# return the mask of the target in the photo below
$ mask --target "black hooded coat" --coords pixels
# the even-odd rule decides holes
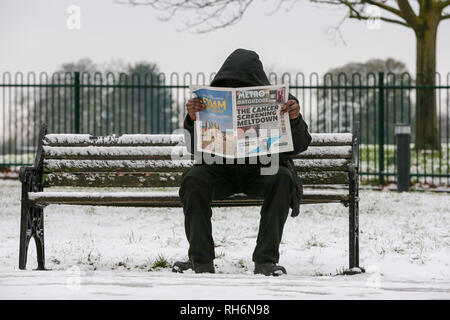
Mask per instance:
[[[228,57],[214,78],[210,85],[214,87],[236,87],[265,86],[270,84],[261,62],[257,53],[243,49],[237,49]],[[303,192],[302,183],[295,170],[293,161],[291,157],[306,150],[311,142],[311,137],[308,131],[308,127],[301,115],[299,117],[290,121],[294,150],[290,152],[280,153],[279,157],[280,165],[286,166],[290,171],[296,186],[296,195],[291,204],[293,218],[299,214],[299,207]],[[191,154],[196,152],[194,140],[189,137],[194,137],[194,121],[187,115],[184,122],[184,127],[191,136],[186,137],[186,141],[191,141],[187,145],[188,150]],[[289,98],[298,101],[298,99],[289,93]]]

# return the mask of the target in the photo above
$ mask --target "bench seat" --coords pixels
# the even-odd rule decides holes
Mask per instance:
[[[126,192],[60,192],[45,191],[43,192],[29,192],[28,195],[30,202],[39,207],[44,207],[50,204],[85,205],[102,206],[157,207],[182,207],[177,191]],[[348,192],[342,191],[305,190],[302,201],[303,204],[342,202],[348,201],[349,197]],[[227,198],[213,201],[212,206],[220,207],[223,206],[258,206],[262,205],[263,199],[252,198],[239,194]]]

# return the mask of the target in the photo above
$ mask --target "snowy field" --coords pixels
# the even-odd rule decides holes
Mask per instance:
[[[302,207],[300,217],[288,219],[281,248],[281,264],[287,268],[288,275],[276,278],[253,275],[251,256],[257,233],[259,208],[214,208],[213,228],[216,245],[216,275],[176,274],[171,272],[170,266],[175,260],[186,259],[187,247],[183,225],[182,209],[124,208],[108,208],[81,206],[48,206],[45,211],[46,255],[47,267],[53,271],[32,271],[36,266],[36,253],[33,240],[30,244],[27,271],[18,270],[19,227],[20,223],[20,184],[15,181],[0,180],[0,299],[7,299],[217,299],[450,299],[450,198],[449,194],[421,193],[398,194],[394,192],[362,191],[360,207],[360,264],[367,269],[368,273],[354,276],[344,276],[341,271],[348,266],[348,210],[340,205],[306,205]]]

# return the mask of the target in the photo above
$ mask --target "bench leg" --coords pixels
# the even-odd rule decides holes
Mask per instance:
[[[33,208],[34,213],[33,216],[33,237],[35,241],[37,253],[37,258],[38,266],[36,270],[46,270],[45,264],[44,229],[44,215],[43,213],[44,209],[40,208]]]
[[[355,268],[359,268],[359,201],[352,201],[349,206],[349,269]]]
[[[21,217],[20,236],[19,259],[19,269],[23,270],[26,269],[28,247],[31,239],[33,236],[36,246],[38,266],[36,270],[45,270],[44,232],[44,208],[31,207],[27,199],[27,195],[28,189],[27,184],[23,184],[22,190]]]
[[[363,268],[360,267],[359,262],[359,203],[356,199],[350,201],[349,206],[349,269],[345,270],[343,274],[350,275],[359,274],[365,272]]]
[[[29,208],[26,202],[22,199],[21,208],[21,217],[20,236],[19,259],[19,269],[23,270],[26,269],[27,255],[29,243],[32,236],[32,227],[31,208]]]
[[[350,180],[349,189],[350,194],[349,207],[349,269],[343,273],[349,275],[356,274],[364,272],[364,269],[360,267],[359,262],[359,206],[358,177],[356,169],[351,166],[349,176]]]

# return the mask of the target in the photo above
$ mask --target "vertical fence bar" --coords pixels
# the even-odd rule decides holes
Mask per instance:
[[[19,110],[22,109],[23,114],[23,106],[21,102],[21,91],[24,85],[23,72],[16,73],[15,81],[18,86],[14,86],[14,97],[13,101],[14,115],[14,121],[12,124],[15,126],[12,129],[14,133],[15,128],[19,128],[18,118],[20,113]],[[23,134],[21,129],[16,135],[14,140],[13,150],[14,158],[14,162],[19,162],[19,157],[18,148],[22,139]],[[13,136],[13,134],[10,135]],[[20,78],[20,83],[19,81]]]
[[[385,171],[387,175],[388,182],[391,175],[391,168],[395,174],[396,170],[395,166],[392,168],[391,164],[391,157],[393,157],[394,164],[396,161],[396,154],[392,147],[395,143],[394,142],[395,135],[392,134],[391,129],[391,125],[394,125],[396,122],[396,109],[395,98],[396,92],[395,87],[396,75],[389,71],[386,75],[386,81],[388,88],[385,87],[385,126],[386,131],[385,134],[385,143],[386,147],[387,147],[385,151],[386,161]]]
[[[384,96],[385,92],[384,83],[384,73],[379,71],[378,88],[378,106],[379,132],[378,130],[379,136],[378,155],[379,155],[378,159],[379,163],[379,182],[382,186],[384,182],[384,175],[383,177],[384,171],[384,103],[385,101]]]
[[[80,132],[80,72],[74,72],[74,133],[79,134]]]
[[[409,191],[410,183],[410,138],[411,132],[409,124],[401,123],[397,123],[395,126],[395,133],[397,149],[396,164],[397,186],[398,191]]]
[[[2,138],[0,142],[0,149],[1,155],[5,155],[7,153],[6,150],[6,107],[5,109],[6,101],[5,95],[6,88],[4,85],[6,84],[5,77],[6,73],[3,73],[2,76],[2,87],[1,85],[2,91],[2,95],[1,93],[2,101],[2,107],[1,112],[2,118],[1,116],[2,124]],[[1,163],[6,163],[9,161],[5,158],[3,156],[0,162]]]
[[[447,168],[446,172],[447,178],[447,185],[449,185],[450,179],[450,166],[448,162],[450,162],[450,120],[450,90],[450,73],[447,74],[446,85],[446,95],[447,99],[446,110],[447,117],[446,126],[446,138],[445,142],[447,159]]]
[[[438,150],[436,150],[439,155],[439,184],[441,183],[441,179],[442,155],[442,146],[440,142],[441,142],[441,96],[440,98],[441,93],[441,89],[437,89],[435,91],[435,95],[437,98],[437,102],[436,100],[437,106],[437,110],[438,132],[438,136],[437,138],[439,142],[439,145]],[[434,185],[434,178],[435,180],[434,171],[434,152],[432,153],[432,157],[433,165],[432,163],[433,172],[433,176],[432,180]],[[441,78],[440,74],[436,74],[439,80],[438,83],[439,88],[441,87]]]

